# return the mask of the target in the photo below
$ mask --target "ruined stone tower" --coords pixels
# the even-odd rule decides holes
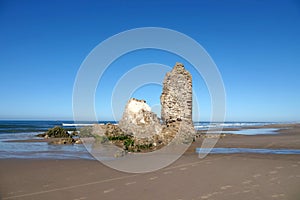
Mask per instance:
[[[192,77],[190,73],[186,69],[185,71],[184,65],[180,63],[176,63],[172,71],[167,73],[164,79],[163,86],[163,91],[161,95],[161,117],[163,121],[167,124],[177,121],[192,121]]]
[[[177,62],[174,67],[171,71],[167,73],[164,79],[163,86],[163,90],[160,98],[161,102],[161,118],[165,126],[163,130],[163,135],[168,138],[170,138],[166,140],[170,141],[172,137],[178,133],[179,130],[180,134],[181,140],[189,140],[193,137],[194,133],[194,128],[192,120],[192,77],[190,73],[185,69],[183,64]]]

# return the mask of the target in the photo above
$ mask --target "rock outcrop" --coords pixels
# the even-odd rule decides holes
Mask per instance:
[[[144,100],[140,100],[133,98],[128,101],[128,102],[125,108],[122,119],[119,122],[119,126],[122,130],[124,132],[128,134],[133,134],[131,135],[135,138],[143,139],[150,138],[157,134],[160,134],[162,129],[159,119],[155,113],[151,112],[151,109],[149,105]]]
[[[105,124],[94,124],[92,128],[92,135],[105,136],[112,137],[120,135],[124,135],[125,133],[120,129],[118,125],[113,124],[109,123]]]
[[[70,133],[62,127],[56,126],[55,127],[48,130],[47,132],[36,135],[38,137],[42,137],[50,144],[81,144],[81,142],[79,138],[76,136],[78,136],[78,132],[74,131]]]

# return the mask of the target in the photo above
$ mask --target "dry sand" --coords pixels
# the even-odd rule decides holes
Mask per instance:
[[[296,200],[300,199],[300,155],[249,154],[210,155],[200,160],[194,150],[202,144],[199,138],[181,158],[171,165],[163,169],[154,172],[143,174],[130,174],[121,172],[108,168],[97,161],[87,160],[44,160],[0,159],[0,187],[1,199],[53,199],[57,200],[62,199],[78,200],[91,199],[188,199],[234,200],[259,199],[265,200],[287,199]],[[300,125],[281,125],[285,128],[279,135],[257,136],[226,136],[217,143],[217,147],[240,147],[263,148],[289,148],[300,149]]]

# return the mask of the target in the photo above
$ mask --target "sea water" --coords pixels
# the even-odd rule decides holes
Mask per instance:
[[[264,154],[300,154],[300,149],[266,149],[248,148],[214,148],[210,149],[206,148],[197,148],[196,151],[196,153],[203,153],[220,154],[224,154],[243,153],[247,153]]]
[[[80,144],[68,145],[50,145],[46,142],[17,142],[12,140],[15,140],[42,139],[35,136],[40,133],[42,133],[55,126],[61,126],[64,124],[68,124],[68,128],[75,128],[76,126],[73,121],[14,121],[2,120],[0,123],[0,158],[32,158],[37,159],[41,158],[60,159],[76,159],[80,158],[87,159],[93,159],[93,157],[89,154],[84,145]],[[218,126],[226,127],[241,128],[249,126],[259,126],[273,123],[239,122],[226,122],[221,124],[219,123],[199,122],[195,122],[195,129],[206,129],[210,127],[220,127]],[[111,121],[102,121],[101,123],[115,123],[117,122]],[[86,124],[93,124],[93,122],[81,122]],[[257,132],[262,131],[259,129],[253,129]],[[262,130],[265,132],[267,130]]]
[[[46,142],[19,142],[15,140],[27,140],[34,139],[38,140],[43,138],[36,137],[37,134],[42,133],[53,127],[58,126],[62,126],[63,121],[10,121],[4,120],[0,122],[0,159],[7,158],[29,158],[34,159],[38,158],[55,159],[77,159],[81,158],[86,159],[94,159],[87,151],[83,144],[65,145],[50,145]],[[74,123],[71,121],[65,121],[69,123]]]
[[[280,129],[274,128],[255,128],[253,129],[245,129],[233,131],[221,131],[217,133],[221,134],[230,134],[247,135],[267,135],[278,134],[278,130]],[[216,133],[216,132],[211,131],[213,132],[210,132],[210,134],[212,134]]]
[[[275,124],[279,124],[275,122],[224,122],[220,123],[216,122],[194,122],[195,129],[198,130],[206,130],[209,128],[242,128],[252,126],[261,126]]]

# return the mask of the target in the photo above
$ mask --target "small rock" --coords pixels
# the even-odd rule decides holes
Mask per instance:
[[[75,141],[75,144],[82,144],[82,141],[79,139]]]

